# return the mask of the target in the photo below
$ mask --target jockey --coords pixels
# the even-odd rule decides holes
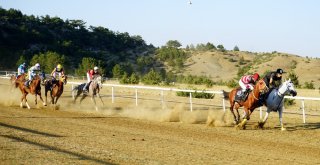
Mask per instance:
[[[64,70],[61,64],[58,64],[53,70],[51,73],[51,75],[53,79],[54,82],[57,78],[58,78],[58,79],[63,76],[65,75],[64,72]]]
[[[272,88],[279,87],[280,83],[281,85],[282,75],[283,73],[287,73],[285,72],[281,69],[280,68],[275,71],[267,73],[265,77],[263,79],[265,82],[268,88]]]
[[[91,82],[93,80],[93,76],[96,75],[100,75],[99,70],[99,69],[96,65],[92,71],[92,69],[90,70],[86,73],[87,77],[87,82],[83,88],[84,93],[85,92],[88,92],[87,89],[88,86]]]
[[[59,80],[62,76],[66,75],[64,74],[64,70],[61,64],[58,64],[53,70],[50,75],[52,78],[53,79],[49,82],[50,84],[51,91],[54,85],[55,85],[57,81],[56,82],[57,78]]]
[[[26,63],[25,62],[23,63],[20,65],[19,64],[18,71],[18,75],[17,76],[21,75],[25,73],[26,73]]]
[[[40,65],[41,64],[37,63],[35,65],[30,68],[29,67],[28,74],[28,79],[25,83],[25,84],[28,88],[30,82],[31,82],[33,78],[33,77],[37,74],[35,73],[40,71]]]
[[[254,86],[256,82],[260,77],[258,73],[254,73],[253,75],[248,75],[241,77],[240,81],[239,79],[239,84],[242,89],[242,100],[246,99],[243,97],[246,97],[246,93],[254,89]]]

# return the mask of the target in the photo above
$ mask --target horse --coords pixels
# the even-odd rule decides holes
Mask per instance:
[[[230,103],[230,110],[232,113],[234,117],[235,124],[239,124],[236,127],[245,129],[246,122],[250,119],[250,116],[254,109],[260,106],[258,102],[259,102],[259,98],[261,93],[263,93],[267,92],[268,88],[265,82],[262,79],[258,81],[254,87],[254,88],[248,95],[246,100],[244,101],[240,100],[236,100],[236,97],[237,93],[242,89],[239,87],[234,89],[230,92],[227,92],[223,91],[223,94],[225,99],[229,99]],[[240,124],[240,115],[238,109],[243,106],[244,108],[244,113],[243,120]],[[237,112],[237,117],[234,112],[234,108],[235,108]]]
[[[13,74],[10,76],[10,81],[9,79],[11,86],[11,92],[15,87],[16,89],[19,85],[18,81],[25,81],[26,74],[24,73],[22,74],[17,76]]]
[[[104,106],[104,103],[99,93],[100,92],[100,88],[102,88],[102,80],[101,76],[94,76],[92,82],[90,83],[88,93],[84,93],[83,90],[84,85],[85,87],[85,83],[79,85],[74,87],[72,90],[72,96],[75,96],[74,99],[74,103],[75,103],[77,98],[81,93],[82,95],[82,96],[80,100],[80,105],[82,101],[82,100],[88,96],[88,95],[91,96],[91,99],[95,106],[96,111],[98,111],[98,106],[97,108],[96,102],[94,96],[98,96]],[[75,92],[77,92],[76,95],[75,94]]]
[[[263,127],[267,120],[270,112],[273,111],[278,111],[279,116],[279,120],[281,128],[282,131],[286,130],[286,129],[283,124],[282,117],[284,100],[284,96],[289,93],[290,94],[293,96],[296,96],[297,94],[296,89],[295,91],[294,85],[291,81],[291,79],[289,79],[281,84],[279,88],[280,89],[275,89],[271,90],[267,97],[265,99],[265,104],[267,108],[266,114],[263,120],[264,121],[259,121],[258,124],[260,128],[264,128]]]
[[[23,105],[23,100],[25,100],[25,104],[26,104],[28,109],[30,109],[30,107],[27,101],[26,96],[30,93],[34,95],[35,95],[35,103],[37,106],[37,95],[39,95],[41,100],[42,101],[44,106],[46,106],[46,104],[43,100],[41,94],[41,85],[40,85],[42,80],[40,76],[39,75],[35,75],[28,88],[27,86],[26,88],[25,84],[25,80],[23,81],[16,81],[18,84],[18,86],[22,94],[20,106],[22,109]]]
[[[44,81],[45,91],[45,103],[47,103],[47,94],[49,90],[50,92],[51,100],[51,104],[55,107],[59,98],[62,94],[63,92],[64,86],[67,82],[67,76],[61,76],[59,80],[55,80],[57,81],[54,85],[52,81],[53,80],[48,80]]]

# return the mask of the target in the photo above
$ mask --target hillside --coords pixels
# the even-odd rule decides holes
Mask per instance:
[[[58,57],[63,56],[64,61],[51,61],[50,71],[55,66],[55,62],[64,63],[65,68],[68,72],[73,74],[75,69],[77,69],[83,58],[85,57],[93,58],[98,61],[100,67],[111,68],[117,63],[122,62],[128,62],[135,61],[138,56],[145,55],[153,51],[154,47],[151,45],[147,45],[141,36],[132,36],[125,32],[115,32],[103,27],[87,26],[83,20],[64,20],[58,17],[42,16],[24,15],[21,11],[13,9],[6,10],[0,7],[0,55],[1,59],[0,64],[0,69],[14,69],[15,71],[19,62],[26,61],[29,65],[33,65],[32,59],[35,55],[50,52],[54,52]]]
[[[185,66],[182,73],[184,75],[196,75],[200,76],[202,75],[210,77],[215,82],[220,80],[225,81],[232,79],[237,77],[237,74],[240,67],[251,66],[247,73],[257,72],[262,75],[267,71],[274,70],[278,68],[282,68],[287,72],[294,72],[299,78],[300,84],[302,85],[306,82],[313,82],[316,87],[320,87],[320,59],[316,58],[309,58],[292,55],[284,53],[253,53],[238,51],[240,52],[229,51],[223,52],[215,50],[210,51],[191,51],[190,54],[191,54],[187,61],[184,65]],[[239,63],[240,58],[244,58],[245,64],[241,65]],[[285,79],[289,74],[284,74]]]

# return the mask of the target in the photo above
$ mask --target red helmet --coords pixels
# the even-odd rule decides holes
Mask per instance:
[[[258,73],[254,73],[252,77],[254,81],[257,81],[260,77]]]

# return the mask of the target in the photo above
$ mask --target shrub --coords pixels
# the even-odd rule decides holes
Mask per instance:
[[[284,102],[284,106],[287,107],[291,106],[296,104],[294,99],[285,99]]]
[[[213,99],[215,95],[213,94],[201,92],[195,92],[193,93],[192,94],[192,98],[198,98],[209,99]],[[176,92],[177,97],[178,96],[185,97],[190,97],[190,92],[186,92],[178,91],[180,92]]]
[[[303,86],[307,89],[315,89],[313,82],[305,82],[305,86]]]

